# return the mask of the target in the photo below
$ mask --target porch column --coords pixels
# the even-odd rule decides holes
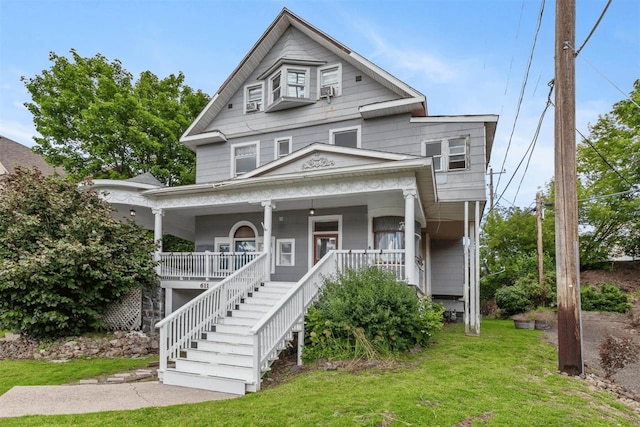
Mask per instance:
[[[159,263],[160,260],[160,252],[162,252],[162,246],[163,222],[164,210],[162,209],[152,208],[152,212],[154,216],[154,241],[156,244],[156,248],[154,254],[154,260]],[[160,267],[159,264],[156,268],[159,275],[160,271]]]
[[[405,200],[405,225],[404,229],[405,237],[405,261],[406,279],[409,284],[416,285],[415,262],[415,205],[416,189],[405,189],[403,193]]]
[[[267,260],[266,269],[265,273],[267,278],[270,278],[271,268],[271,259],[273,255],[271,250],[272,228],[272,213],[275,206],[271,200],[266,200],[261,203],[264,208],[264,219],[263,223],[264,235],[264,250],[267,255]]]

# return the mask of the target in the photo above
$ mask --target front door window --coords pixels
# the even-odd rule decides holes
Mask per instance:
[[[314,234],[314,265],[325,255],[330,251],[338,248],[338,234]]]

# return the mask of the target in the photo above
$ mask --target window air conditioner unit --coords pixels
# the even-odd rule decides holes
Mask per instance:
[[[249,112],[259,111],[259,106],[257,102],[250,102],[246,104],[246,111]]]
[[[320,88],[320,96],[323,97],[330,97],[335,96],[335,88],[332,86],[326,86]]]

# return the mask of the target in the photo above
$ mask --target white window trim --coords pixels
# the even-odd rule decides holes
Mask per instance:
[[[264,82],[260,82],[256,83],[250,84],[244,87],[244,95],[243,114],[252,113],[247,111],[247,105],[249,101],[248,96],[249,89],[257,87],[261,87],[262,95],[261,105],[258,111],[264,111],[265,105],[266,105],[265,98],[265,91]]]
[[[291,267],[295,266],[295,239],[291,238],[286,239],[276,239],[276,248],[277,252],[276,257],[276,266],[282,266]],[[285,264],[281,262],[281,253],[282,255],[281,246],[284,242],[285,243],[291,244],[291,264]]]
[[[342,66],[341,62],[336,64],[329,65],[318,68],[317,79],[317,91],[318,99],[320,99],[321,81],[322,72],[326,70],[332,69],[338,67],[338,80],[336,92],[333,96],[340,96],[342,93]]]
[[[288,155],[292,153],[292,139],[291,135],[286,137],[274,138],[274,160],[276,160],[280,158],[278,154],[279,154],[279,142],[281,141],[288,140],[289,147],[289,151],[287,155]]]
[[[283,98],[304,99],[310,99],[310,68],[288,64],[279,68],[269,75],[267,79],[268,83],[268,104],[271,105]],[[303,71],[306,77],[304,89],[306,97],[301,98],[287,97],[287,73],[289,70],[296,71]],[[275,99],[273,97],[272,79],[280,72],[280,97]]]
[[[421,144],[421,152],[422,156],[426,156],[426,145],[430,143],[435,143],[439,142],[441,145],[440,164],[441,168],[433,170],[437,172],[455,172],[468,170],[470,166],[470,135],[461,135],[459,136],[427,140],[423,140]],[[465,141],[465,168],[449,169],[449,155],[450,157],[449,140],[464,139]],[[431,156],[435,158],[439,156]]]
[[[358,126],[352,126],[343,128],[331,129],[329,131],[329,143],[333,145],[335,145],[334,135],[337,133],[354,130],[357,130],[357,147],[355,148],[361,148],[361,125],[356,125]]]
[[[337,232],[338,236],[338,247],[335,249],[339,250],[342,249],[342,240],[343,236],[342,229],[342,215],[327,215],[325,216],[310,216],[308,219],[308,269],[311,269],[313,267],[314,241],[314,226],[316,222],[338,222],[338,228]]]
[[[240,147],[252,145],[256,145],[256,168],[260,167],[260,141],[252,141],[250,142],[238,143],[230,145],[230,174],[231,178],[242,175],[237,175],[235,170],[236,166],[235,150]]]

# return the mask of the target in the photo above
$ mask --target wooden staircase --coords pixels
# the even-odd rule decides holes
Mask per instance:
[[[230,311],[216,323],[200,334],[198,338],[191,341],[189,348],[181,348],[179,356],[175,361],[175,367],[167,368],[163,376],[163,384],[173,385],[217,391],[242,395],[259,389],[259,380],[256,376],[254,352],[254,335],[250,333],[252,327],[258,323],[291,289],[296,283],[278,282],[267,282],[256,287]]]

